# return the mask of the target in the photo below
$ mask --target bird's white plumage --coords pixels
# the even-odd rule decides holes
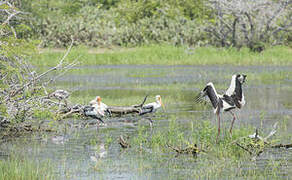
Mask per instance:
[[[161,96],[159,95],[157,95],[155,99],[156,99],[156,101],[151,103],[146,104],[141,108],[145,109],[149,109],[152,108],[152,112],[156,112],[158,108],[159,109],[162,105]]]
[[[246,102],[245,101],[244,94],[242,92],[242,99],[239,103],[241,104],[241,107],[245,105]]]
[[[234,93],[236,84],[236,75],[233,75],[231,81],[230,85],[226,92],[224,93],[229,96],[230,96]]]
[[[101,102],[101,100],[100,96],[97,96],[96,98],[90,101],[90,106],[94,108],[92,111],[88,111],[87,114],[88,115],[103,116],[105,116],[105,112],[107,111],[108,106],[105,104]]]
[[[216,140],[217,143],[220,132],[220,114],[221,110],[226,112],[227,111],[231,113],[233,117],[233,119],[231,123],[230,132],[231,133],[232,133],[232,129],[234,121],[235,121],[236,117],[232,111],[232,109],[239,108],[240,108],[245,105],[245,100],[244,95],[242,89],[242,85],[245,81],[246,77],[246,75],[241,74],[236,74],[232,76],[232,77],[230,85],[224,95],[222,95],[218,94],[212,82],[209,82],[206,86],[197,97],[197,102],[199,102],[202,97],[208,96],[211,103],[212,103],[213,107],[214,113],[217,114],[218,122],[218,132]]]

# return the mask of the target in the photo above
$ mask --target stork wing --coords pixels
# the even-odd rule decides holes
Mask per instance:
[[[142,108],[142,110],[139,115],[143,115],[148,113],[152,113],[154,108],[154,106],[149,106],[146,108]]]
[[[154,103],[151,103],[147,104],[143,106],[142,105],[142,109],[153,109],[154,107]]]
[[[99,108],[98,107],[97,111],[99,115],[104,116],[105,116],[105,111],[103,109]]]
[[[234,99],[231,97],[225,94],[224,94],[222,98],[221,99],[228,103],[230,106],[234,106],[235,104]]]

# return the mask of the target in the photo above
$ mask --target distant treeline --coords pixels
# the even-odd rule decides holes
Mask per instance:
[[[42,39],[42,46],[65,47],[71,42],[70,37],[73,36],[77,45],[81,44],[94,47],[123,46],[134,46],[148,44],[166,43],[177,45],[199,46],[210,45],[224,47],[238,47],[247,46],[254,50],[259,51],[263,50],[266,45],[289,44],[292,38],[291,29],[292,23],[291,2],[286,0],[247,0],[243,1],[231,0],[229,1],[221,0],[120,0],[15,0],[11,2],[22,11],[26,12],[20,26],[15,25],[18,32],[18,37],[23,38]]]

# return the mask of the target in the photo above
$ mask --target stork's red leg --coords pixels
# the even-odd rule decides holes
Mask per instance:
[[[218,123],[218,135],[217,133],[216,143],[218,143],[218,141],[220,134],[220,117],[219,113],[217,113]]]
[[[232,131],[233,125],[235,121],[236,117],[234,113],[230,111],[228,111],[232,114],[233,118],[233,119],[231,123],[230,132],[229,130],[230,134],[232,134]]]

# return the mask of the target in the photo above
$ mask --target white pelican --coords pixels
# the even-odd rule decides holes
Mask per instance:
[[[214,112],[217,116],[218,120],[218,132],[216,140],[216,142],[218,142],[218,138],[220,134],[220,113],[222,109],[224,113],[225,112],[229,112],[232,114],[233,118],[230,129],[230,134],[232,134],[232,130],[234,122],[236,118],[234,113],[230,110],[236,109],[234,108],[239,108],[239,109],[245,105],[245,101],[244,96],[242,89],[242,85],[245,81],[246,77],[246,75],[234,74],[232,78],[230,86],[227,90],[224,95],[221,95],[217,93],[215,88],[212,82],[209,82],[206,86],[200,93],[197,97],[196,100],[198,102],[200,101],[202,97],[208,96],[210,100],[214,110]]]
[[[157,109],[160,109],[158,108],[163,107],[164,110],[164,103],[163,105],[161,97],[160,95],[156,95],[156,99],[155,97],[156,101],[155,102],[149,103],[145,105],[142,106],[142,112],[139,114],[142,115],[148,113],[153,113],[157,111]]]

